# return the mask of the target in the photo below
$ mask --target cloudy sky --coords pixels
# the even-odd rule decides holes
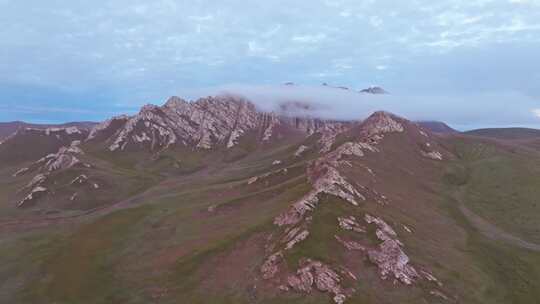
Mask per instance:
[[[377,84],[392,92],[380,105],[415,119],[440,119],[460,128],[483,126],[540,126],[540,0],[427,0],[405,1],[318,0],[258,1],[232,0],[118,0],[114,1],[32,0],[0,0],[0,121],[23,120],[38,122],[58,122],[72,120],[100,120],[118,113],[133,113],[144,103],[162,103],[170,95],[192,98],[226,89],[274,94],[271,89],[289,81],[302,84],[301,95],[313,88],[313,100],[319,95],[322,82],[358,89]],[[355,96],[335,95],[354,104]],[[332,104],[332,96],[328,96],[322,103]]]

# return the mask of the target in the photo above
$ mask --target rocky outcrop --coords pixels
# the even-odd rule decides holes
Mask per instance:
[[[403,124],[398,121],[403,120],[398,117],[390,113],[382,111],[379,111],[374,113],[361,124],[362,126],[361,130],[363,137],[372,141],[376,141],[379,139],[376,135],[383,135],[386,133],[401,132],[405,131],[404,130]]]
[[[296,202],[292,204],[289,209],[275,218],[273,223],[279,226],[287,226],[296,225],[303,220],[307,212],[313,211],[316,207],[319,201],[319,196],[324,193],[339,197],[355,206],[359,205],[358,200],[365,200],[365,198],[356,187],[351,184],[347,180],[340,172],[339,167],[346,162],[341,159],[346,156],[364,157],[364,151],[377,152],[377,148],[372,145],[377,143],[377,141],[369,140],[371,136],[380,136],[385,133],[392,132],[401,132],[405,129],[387,113],[381,112],[377,112],[364,123],[362,130],[367,137],[366,141],[354,142],[346,142],[334,150],[323,155],[309,164],[307,171],[308,178],[313,189]],[[343,225],[347,227],[353,227],[358,231],[362,231],[362,229],[355,219],[347,218],[349,219],[342,219]]]
[[[103,139],[106,139],[113,134],[124,124],[130,119],[127,115],[119,115],[121,116],[116,116],[109,119],[103,122],[98,124],[92,128],[86,140],[87,141],[93,140],[98,138],[98,136],[102,135]]]
[[[296,244],[306,239],[309,235],[310,234],[308,230],[301,230],[300,232],[300,228],[293,228],[287,235],[285,240],[284,240],[286,243],[285,250],[289,250],[293,248]]]
[[[386,222],[379,218],[366,214],[365,217],[365,221],[370,224],[374,224],[377,226],[376,235],[379,240],[384,241],[377,247],[379,248],[368,251],[369,260],[377,265],[382,279],[386,279],[390,275],[403,283],[408,285],[413,283],[415,279],[419,277],[417,272],[409,263],[409,257],[403,252],[402,248],[403,244],[397,238],[397,234]]]
[[[279,270],[279,266],[283,259],[283,252],[279,251],[275,253],[266,258],[266,259],[262,265],[261,268],[262,277],[265,279],[271,279],[275,277]]]
[[[421,152],[423,156],[434,160],[442,160],[443,158],[443,157],[441,153],[437,151],[434,151],[426,152],[423,151]]]
[[[362,233],[366,232],[365,228],[360,225],[354,216],[349,216],[347,217],[338,217],[339,226],[343,229]]]
[[[280,174],[286,175],[288,172],[288,168],[283,168],[281,169],[280,169],[268,172],[258,176],[254,176],[250,178],[247,180],[247,184],[250,185],[262,180],[263,180],[271,176],[277,175]]]
[[[113,142],[109,147],[109,150],[113,151],[118,150],[124,150],[128,144],[138,145],[140,144],[143,146],[147,145],[152,149],[156,149],[159,147],[167,147],[172,144],[176,143],[177,139],[176,135],[172,129],[168,124],[162,110],[158,107],[153,105],[145,105],[138,114],[132,117],[128,120],[115,138]]]
[[[28,205],[30,203],[35,203],[44,194],[49,192],[45,184],[53,172],[57,171],[66,170],[76,166],[90,167],[90,165],[82,162],[78,158],[85,153],[79,148],[80,141],[73,141],[70,146],[60,148],[57,153],[50,154],[33,163],[28,167],[22,168],[12,175],[15,177],[24,175],[30,172],[38,172],[28,183],[26,186],[19,190],[19,192],[26,191],[30,189],[26,196],[17,204],[20,207]],[[87,179],[86,175],[80,175],[71,182],[70,185],[84,183]]]
[[[70,182],[70,185],[77,185],[86,184],[84,183],[88,182],[88,177],[84,174],[82,174],[78,176]]]
[[[61,147],[59,151],[54,154],[50,154],[40,159],[31,166],[31,168],[35,168],[42,172],[50,172],[67,169],[80,164],[83,164],[77,156],[83,154],[83,151],[79,148],[75,142],[69,147]]]
[[[325,165],[323,167],[313,168],[310,174],[308,169],[308,175],[312,184],[313,189],[296,202],[285,212],[274,219],[274,223],[279,226],[296,224],[301,221],[307,212],[314,210],[319,201],[319,195],[324,193],[333,195],[341,198],[349,202],[354,205],[358,205],[357,198],[364,199],[362,195],[356,189],[353,185],[346,181],[346,179],[340,174],[338,170],[331,166]]]
[[[75,141],[68,147],[61,147],[57,153],[53,153],[43,157],[29,166],[20,169],[12,175],[15,177],[24,175],[30,172],[38,171],[40,173],[34,176],[27,187],[31,187],[37,183],[43,181],[48,173],[55,171],[67,169],[77,165],[89,166],[88,164],[84,164],[79,160],[78,156],[84,154],[82,150],[77,146],[81,143],[79,141]]]
[[[341,285],[342,279],[338,273],[329,266],[321,262],[308,259],[300,262],[300,267],[296,272],[296,274],[289,275],[287,279],[288,285],[295,291],[303,293],[310,293],[314,287],[321,292],[326,292],[332,294],[334,302],[338,304],[344,303],[347,297],[347,293]]]
[[[320,152],[325,153],[330,151],[335,141],[337,135],[349,129],[350,128],[350,124],[336,122],[331,124],[325,124],[318,132],[322,135],[318,142],[321,147]]]
[[[16,205],[19,207],[23,207],[31,203],[32,203],[48,192],[47,188],[40,186],[38,186],[34,188]]]
[[[302,145],[298,147],[294,154],[295,157],[301,157],[304,152],[310,148],[304,145]]]
[[[24,130],[35,132],[42,133],[47,136],[53,135],[58,136],[62,136],[63,134],[68,135],[78,134],[80,135],[84,134],[82,133],[84,132],[77,127],[73,126],[74,127],[65,127],[61,128],[59,127],[42,129],[32,128],[27,128]]]
[[[5,140],[6,143],[11,140],[28,135],[52,137],[60,141],[69,142],[76,140],[80,140],[84,138],[88,132],[86,129],[81,129],[75,126],[70,127],[62,127],[46,128],[42,129],[38,128],[26,128],[20,129]]]
[[[355,241],[349,241],[342,238],[336,235],[335,234],[335,239],[340,243],[348,250],[354,250],[365,251],[366,249],[366,247],[360,243]]]

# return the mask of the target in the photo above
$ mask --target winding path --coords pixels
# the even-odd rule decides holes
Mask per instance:
[[[456,198],[459,204],[459,209],[469,222],[472,225],[482,234],[490,239],[504,242],[511,245],[526,249],[535,251],[540,252],[540,244],[538,244],[526,241],[512,234],[505,231],[493,224],[488,221],[467,208],[463,200],[465,189],[461,187],[458,191]]]

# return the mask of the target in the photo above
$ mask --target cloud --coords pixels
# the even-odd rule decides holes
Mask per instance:
[[[534,115],[539,118],[540,118],[540,108],[536,109],[533,109],[532,111],[533,115]]]
[[[511,125],[533,125],[538,124],[537,120],[530,117],[530,105],[535,104],[535,100],[517,92],[509,91],[500,91],[492,93],[446,96],[422,94],[395,94],[381,95],[365,94],[357,92],[364,87],[351,88],[347,90],[321,85],[316,86],[300,85],[289,86],[283,85],[242,85],[238,84],[206,88],[191,92],[191,98],[197,98],[203,96],[221,94],[230,94],[243,96],[253,102],[261,109],[267,111],[275,111],[279,109],[279,104],[289,101],[299,101],[316,105],[312,115],[329,119],[347,120],[352,119],[364,119],[372,113],[379,110],[389,111],[412,120],[440,120],[464,129],[470,129],[482,126]],[[508,104],[509,100],[514,101],[514,106],[509,109]],[[535,115],[540,116],[540,109],[537,109]]]
[[[537,8],[538,0],[491,1],[445,0],[436,1],[418,0],[412,5],[407,2],[340,0],[293,1],[282,6],[270,1],[257,3],[237,0],[225,0],[217,2],[164,0],[146,1],[116,0],[99,5],[90,1],[0,1],[0,40],[2,44],[0,55],[0,89],[7,85],[19,85],[23,87],[45,87],[52,92],[76,91],[93,93],[72,98],[61,107],[83,108],[99,94],[99,100],[94,103],[107,109],[112,101],[136,105],[159,101],[178,90],[198,88],[230,83],[259,84],[277,84],[289,81],[313,85],[323,82],[360,88],[375,82],[402,96],[428,95],[457,96],[450,101],[467,108],[459,97],[513,90],[527,96],[540,97],[540,62],[536,59],[540,50],[540,12]],[[0,104],[16,101],[27,107],[48,105],[59,107],[55,102],[61,94],[44,96],[38,89],[0,95]],[[482,107],[490,108],[490,101],[481,99]],[[407,102],[416,105],[424,101],[411,98]],[[527,104],[527,115],[536,106]],[[66,116],[60,112],[59,119]]]

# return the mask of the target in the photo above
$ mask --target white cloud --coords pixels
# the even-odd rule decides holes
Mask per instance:
[[[533,109],[532,111],[533,115],[534,115],[539,118],[540,118],[540,108],[536,108],[538,109]]]

